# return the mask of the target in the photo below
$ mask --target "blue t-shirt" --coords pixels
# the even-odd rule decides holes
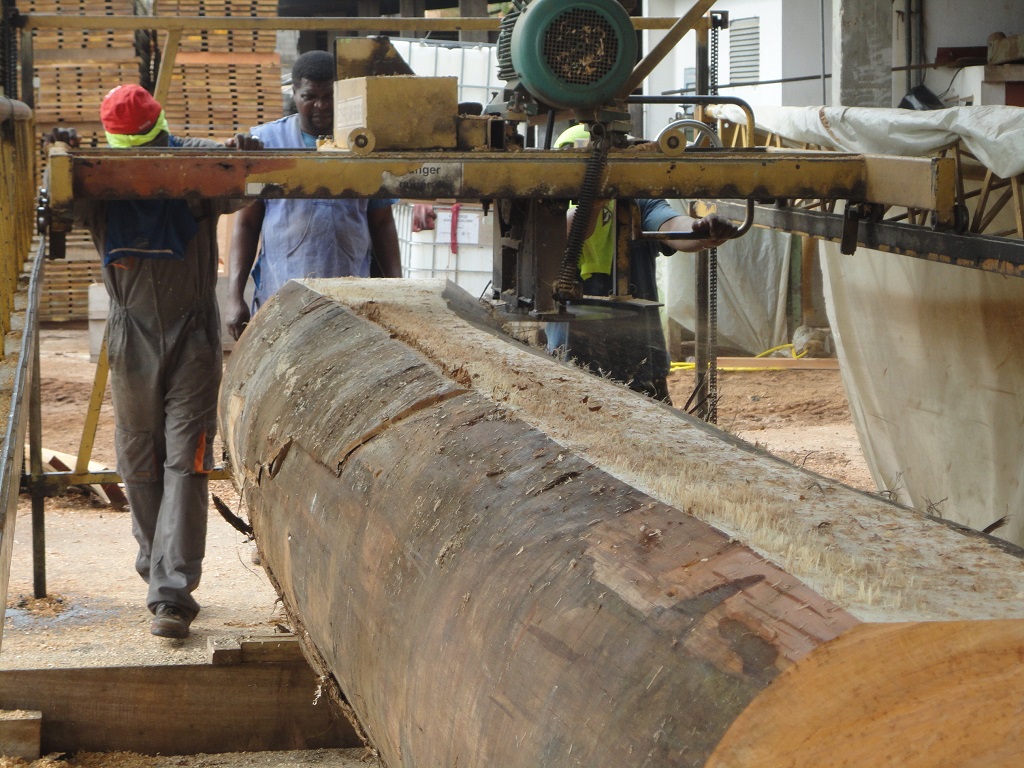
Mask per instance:
[[[263,304],[290,279],[344,277],[349,276],[368,277],[370,273],[371,241],[367,217],[371,207],[368,199],[330,199],[267,199],[263,201],[265,211],[257,259],[252,273],[255,285],[253,311]],[[315,147],[316,137],[307,137],[301,129],[298,114],[252,128],[252,134],[262,140],[265,147],[272,149],[307,149],[311,143]],[[389,200],[375,201],[375,207],[392,204]]]

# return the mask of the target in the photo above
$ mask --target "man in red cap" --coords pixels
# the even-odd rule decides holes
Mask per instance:
[[[117,469],[124,482],[131,511],[133,532],[139,545],[135,568],[148,584],[147,605],[154,615],[150,632],[161,637],[185,638],[200,607],[192,594],[199,584],[205,549],[208,508],[208,474],[214,464],[212,450],[216,424],[216,402],[223,368],[219,311],[215,292],[218,268],[217,221],[220,214],[244,208],[244,201],[202,200],[143,200],[79,201],[75,207],[76,222],[87,227],[104,262],[104,282],[110,298],[107,343],[116,429]],[[171,136],[162,106],[140,85],[122,85],[108,92],[99,111],[109,146],[121,148],[169,147],[224,148],[211,140]],[[260,149],[263,143],[248,134],[236,134],[225,145],[243,150]],[[78,146],[80,142],[75,129],[55,128],[46,139]]]

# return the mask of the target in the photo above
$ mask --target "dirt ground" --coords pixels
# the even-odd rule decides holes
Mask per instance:
[[[0,670],[54,667],[108,666],[207,662],[208,639],[272,634],[289,628],[265,573],[252,562],[253,545],[221,519],[212,506],[203,582],[196,595],[203,607],[188,641],[170,641],[148,634],[150,616],[144,605],[145,586],[132,569],[135,549],[128,513],[101,505],[93,496],[72,492],[46,503],[46,600],[33,600],[30,500],[22,494],[16,527],[12,567],[0,656]],[[837,370],[724,372],[720,375],[719,426],[785,459],[857,488],[874,490],[861,454]],[[57,326],[43,330],[41,349],[44,448],[77,455],[96,367],[89,360],[88,331],[83,327]],[[108,390],[92,454],[94,462],[113,468],[113,429]],[[231,765],[350,765],[340,752],[325,762],[300,762],[322,759],[305,756],[279,762],[238,762]],[[692,388],[692,372],[673,373],[670,388],[676,404],[686,403]],[[212,482],[211,491],[244,516],[230,481]]]

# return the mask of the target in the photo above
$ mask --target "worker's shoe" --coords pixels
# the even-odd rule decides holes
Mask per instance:
[[[154,617],[151,623],[151,634],[161,637],[176,639],[186,639],[189,635],[189,626],[192,618],[182,610],[171,604],[161,602],[154,612]]]

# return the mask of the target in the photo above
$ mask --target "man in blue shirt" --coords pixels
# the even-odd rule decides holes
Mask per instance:
[[[401,277],[401,264],[398,240],[391,207],[396,200],[337,199],[277,199],[257,201],[237,215],[231,244],[226,319],[229,332],[237,339],[253,313],[290,279],[342,277],[368,277],[375,272],[384,277]],[[292,90],[297,113],[251,129],[267,148],[315,149],[318,136],[329,136],[333,132],[335,60],[327,51],[312,51],[298,57],[292,69]],[[251,312],[244,299],[244,289],[251,271],[256,286]]]

